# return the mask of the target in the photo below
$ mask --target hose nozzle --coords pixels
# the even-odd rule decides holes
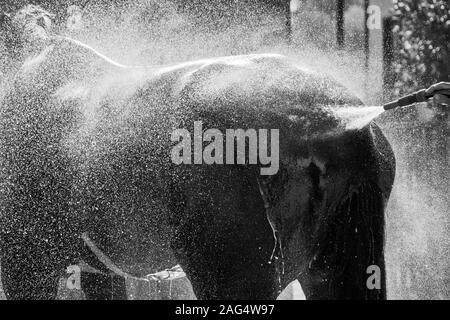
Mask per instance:
[[[426,93],[426,89],[423,89],[418,91],[411,94],[405,96],[396,100],[383,105],[384,110],[388,110],[393,109],[398,107],[402,107],[418,103],[427,101],[428,99],[432,97],[433,96]]]

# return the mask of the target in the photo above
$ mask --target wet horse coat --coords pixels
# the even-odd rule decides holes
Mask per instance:
[[[40,54],[25,62],[2,102],[0,124],[2,183],[2,201],[1,220],[3,248],[2,269],[5,290],[10,298],[52,298],[56,292],[56,280],[65,266],[87,255],[79,236],[85,232],[123,271],[140,276],[181,264],[192,284],[197,297],[205,299],[224,298],[266,299],[275,298],[281,288],[298,277],[308,298],[384,298],[384,209],[393,183],[394,159],[390,146],[376,125],[372,123],[351,130],[343,119],[326,106],[361,105],[360,101],[339,84],[301,68],[282,55],[252,55],[217,58],[161,67],[130,67],[117,64],[81,43],[66,38],[55,38]],[[280,129],[280,169],[275,176],[259,176],[259,165],[174,165],[170,158],[171,147],[170,133],[177,128],[193,128],[193,121],[202,121],[205,128],[230,129]],[[382,289],[370,290],[366,287],[367,267],[376,264],[382,271]]]

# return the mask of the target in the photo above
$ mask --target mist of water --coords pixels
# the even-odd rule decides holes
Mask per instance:
[[[176,13],[173,7],[168,6],[164,9],[167,14],[154,23],[148,20],[144,26],[138,18],[141,7],[130,8],[120,14],[120,19],[110,18],[104,8],[94,8],[88,16],[89,32],[77,36],[84,41],[120,62],[132,64],[165,64],[218,56],[264,52],[284,54],[296,60],[299,65],[318,73],[327,74],[341,82],[361,99],[376,95],[365,82],[363,51],[348,52],[318,47],[312,41],[297,38],[293,47],[287,46],[282,36],[283,17],[263,10],[245,11],[241,16],[235,15],[233,23],[222,23],[220,28],[213,28],[210,20],[206,24],[187,15]],[[355,128],[363,126],[374,119],[382,128],[393,146],[397,161],[397,176],[387,213],[387,235],[386,252],[388,280],[388,298],[449,298],[450,285],[446,279],[445,270],[448,266],[447,255],[450,248],[448,232],[449,218],[449,205],[445,189],[449,182],[436,168],[448,168],[448,163],[441,162],[434,146],[420,136],[420,128],[407,128],[408,122],[389,113],[383,113],[382,107],[354,107],[350,106],[333,110],[348,119],[347,127]],[[428,151],[417,157],[413,157],[413,146],[422,145]],[[429,162],[423,175],[418,174],[417,163]],[[435,180],[435,186],[431,186],[426,180]],[[251,21],[260,21],[256,26]],[[435,141],[436,145],[445,141]]]
[[[383,106],[343,106],[341,107],[329,107],[330,110],[341,119],[343,119],[346,129],[358,129],[362,128],[367,125],[376,118],[384,112]]]
[[[363,52],[348,52],[319,48],[313,42],[297,39],[294,47],[287,46],[282,36],[283,16],[260,8],[242,10],[226,23],[226,18],[218,19],[220,27],[214,27],[214,21],[198,19],[201,14],[193,15],[178,12],[170,2],[138,0],[125,7],[111,5],[90,5],[85,11],[83,28],[78,31],[66,32],[69,36],[87,43],[102,53],[123,64],[144,65],[155,65],[175,63],[208,57],[261,52],[281,53],[293,58],[301,65],[316,72],[328,74],[348,87],[356,96],[363,98],[372,94],[364,87],[365,79]],[[375,119],[381,126],[393,146],[397,161],[397,177],[387,213],[387,234],[386,253],[388,272],[388,298],[449,298],[450,286],[446,272],[450,250],[449,231],[448,172],[448,157],[443,159],[436,151],[440,144],[448,143],[445,137],[432,143],[421,138],[420,128],[405,128],[409,124],[400,118],[393,118],[389,112],[382,115],[382,107],[350,107],[331,110],[349,119],[347,126],[354,128],[360,127]],[[425,152],[412,158],[411,148],[421,144]]]

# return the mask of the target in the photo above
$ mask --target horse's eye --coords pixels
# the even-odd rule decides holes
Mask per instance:
[[[51,22],[49,18],[44,16],[45,17],[42,17],[38,18],[36,22],[38,26],[39,26],[47,30],[48,29],[51,27]]]
[[[38,25],[44,28],[46,28],[45,21],[43,17],[39,17],[41,18],[38,18],[36,22],[37,24]]]

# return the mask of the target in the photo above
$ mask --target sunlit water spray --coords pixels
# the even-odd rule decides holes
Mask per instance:
[[[153,65],[179,62],[209,57],[260,52],[283,53],[318,73],[326,73],[338,80],[359,97],[375,94],[363,86],[365,79],[363,52],[355,53],[331,50],[327,51],[316,48],[313,42],[295,39],[296,47],[290,47],[276,39],[276,31],[283,27],[282,19],[273,14],[253,13],[261,23],[256,26],[244,22],[255,21],[247,10],[243,19],[220,29],[211,30],[196,22],[187,15],[177,13],[168,2],[139,0],[126,8],[117,8],[109,2],[107,6],[89,5],[85,12],[84,30],[69,35],[91,45],[106,55],[124,64],[141,65]],[[411,146],[415,144],[427,144],[422,140],[410,142],[405,139],[417,135],[417,128],[409,128],[402,132],[397,132],[395,127],[405,126],[403,121],[392,121],[389,117],[392,113],[384,113],[381,106],[351,106],[329,108],[344,121],[347,128],[360,128],[375,120],[382,128],[393,146],[397,161],[397,176],[387,213],[387,238],[388,298],[433,298],[448,297],[450,284],[446,281],[444,273],[448,266],[447,259],[450,248],[447,215],[449,209],[445,194],[440,197],[419,178],[415,178],[417,172],[409,168],[418,161],[408,161],[408,156],[413,152]],[[445,186],[444,176],[428,168],[427,175]],[[430,151],[423,160],[432,165],[432,161],[439,158]],[[319,32],[315,23],[313,35],[322,36],[325,32]],[[0,299],[4,298],[0,286]]]
[[[328,107],[329,110],[339,118],[342,119],[343,123],[347,129],[358,129],[363,127],[367,125],[376,118],[384,112],[383,106],[337,106],[335,107]]]
[[[313,41],[295,38],[295,47],[289,47],[280,39],[276,39],[276,32],[281,30],[283,18],[267,12],[241,10],[246,19],[234,20],[230,25],[210,30],[212,24],[200,23],[186,14],[180,14],[166,2],[137,0],[134,6],[119,10],[108,4],[108,8],[92,6],[87,10],[85,23],[87,32],[82,32],[74,37],[97,48],[101,48],[101,52],[122,63],[135,65],[150,64],[154,65],[180,62],[210,57],[261,52],[285,54],[317,73],[326,73],[342,83],[360,98],[377,95],[370,87],[365,89],[364,53],[317,49]],[[383,113],[384,109],[380,106],[336,106],[329,109],[343,120],[347,128],[360,128],[375,120],[380,125],[393,147],[397,162],[397,175],[393,192],[387,209],[387,237],[386,250],[388,281],[388,298],[433,298],[448,297],[450,285],[441,281],[446,278],[443,272],[448,266],[447,258],[450,248],[449,237],[445,227],[449,225],[447,214],[449,210],[445,195],[439,196],[436,191],[427,187],[423,179],[417,177],[419,160],[410,157],[416,145],[428,143],[419,136],[420,128],[410,128],[403,119],[395,119],[395,111]],[[430,165],[424,174],[444,186],[446,182],[444,175],[434,171],[434,163],[440,159],[433,151],[429,143],[427,154],[418,158]],[[309,26],[314,29],[313,35],[324,36],[325,32],[317,32],[317,22]],[[259,26],[248,23],[256,20],[260,21]],[[156,2],[156,7],[145,7]],[[400,133],[397,128],[405,128]],[[217,12],[216,8],[209,13]]]

